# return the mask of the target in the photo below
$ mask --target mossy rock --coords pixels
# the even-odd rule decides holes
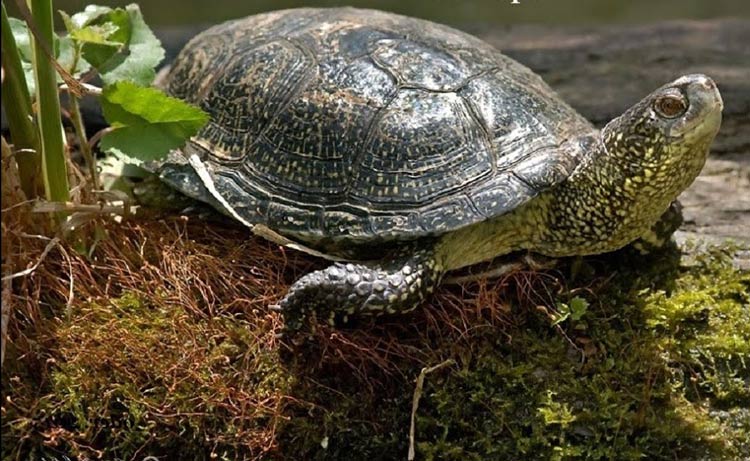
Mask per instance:
[[[263,309],[268,280],[287,277],[276,289],[278,297],[299,272],[311,268],[306,259],[255,260],[242,251],[257,251],[259,240],[216,243],[219,234],[199,224],[186,230],[169,221],[164,227],[127,238],[110,234],[98,252],[121,257],[134,272],[98,272],[99,282],[116,297],[82,300],[67,308],[58,300],[37,320],[21,319],[3,370],[3,458],[139,459],[149,455],[174,459],[405,459],[415,379],[422,367],[453,359],[455,364],[427,376],[416,420],[417,459],[504,460],[518,459],[733,460],[750,456],[750,372],[747,361],[750,350],[750,275],[732,265],[733,248],[699,250],[688,267],[680,266],[681,254],[673,248],[655,256],[640,256],[628,250],[599,257],[562,261],[557,269],[542,273],[526,272],[492,282],[485,281],[441,290],[432,306],[411,315],[363,322],[344,331],[322,329],[312,342],[296,347],[274,339],[281,321]],[[193,269],[227,262],[217,268],[242,281],[240,293],[231,280],[206,270],[204,277],[185,279]],[[174,259],[172,267],[163,262],[167,253]],[[270,266],[281,272],[257,272]],[[269,256],[279,250],[267,244]]]
[[[433,343],[434,352],[450,350],[458,363],[456,368],[428,378],[417,420],[418,459],[493,460],[531,459],[702,460],[737,460],[750,456],[750,370],[747,363],[750,350],[750,275],[731,266],[731,250],[715,249],[697,256],[694,267],[680,268],[676,254],[645,259],[622,251],[608,261],[586,261],[583,266],[602,265],[614,271],[610,280],[592,290],[596,280],[583,276],[567,294],[576,300],[582,292],[590,302],[583,313],[560,324],[561,329],[551,328],[547,317],[514,312],[515,324],[500,335],[492,330],[475,339],[469,350],[452,350],[449,344]],[[306,459],[402,459],[406,451],[407,415],[411,402],[411,387],[403,386],[400,392],[361,407],[362,401],[343,399],[322,417],[337,421],[333,427],[312,424],[306,419],[294,426],[314,440],[327,439],[327,451],[313,445],[300,456]],[[364,422],[368,416],[380,422],[380,433]],[[289,452],[298,453],[299,446],[289,444]]]

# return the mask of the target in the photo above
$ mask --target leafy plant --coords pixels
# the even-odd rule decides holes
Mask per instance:
[[[569,303],[558,302],[556,306],[558,311],[558,313],[552,324],[553,326],[563,322],[569,318],[574,321],[579,321],[587,311],[589,304],[584,298],[576,296],[571,299]]]
[[[38,180],[40,166],[38,152],[38,136],[32,121],[28,116],[31,112],[31,97],[25,82],[31,80],[24,77],[24,69],[19,58],[19,50],[14,39],[12,23],[7,14],[4,2],[2,8],[2,67],[4,71],[2,86],[2,98],[8,107],[17,108],[6,112],[11,135],[11,139],[16,148],[16,153],[15,157],[24,193],[29,197],[37,196],[41,190],[41,184]]]
[[[137,5],[133,4],[123,8],[89,5],[81,12],[71,15],[60,12],[67,34],[63,36],[55,35],[52,28],[52,0],[32,0],[29,9],[21,8],[24,20],[8,18],[3,1],[2,34],[3,67],[7,75],[3,82],[3,100],[8,104],[9,126],[22,186],[28,198],[39,198],[38,175],[40,170],[47,200],[65,203],[69,198],[69,190],[65,139],[61,124],[59,92],[64,89],[69,95],[70,121],[74,128],[88,171],[88,190],[99,190],[98,171],[92,145],[87,136],[80,108],[80,98],[87,93],[99,98],[111,128],[100,137],[102,150],[122,156],[135,163],[161,158],[171,150],[179,147],[202,127],[209,117],[202,111],[150,87],[155,77],[155,68],[164,59],[164,51],[159,41],[146,24]],[[88,83],[97,73],[104,85],[100,89]],[[39,162],[37,152],[42,154]]]
[[[113,130],[103,136],[101,147],[105,150],[126,158],[131,164],[160,158],[171,150],[180,147],[188,137],[195,133],[207,120],[205,113],[199,109],[188,105],[181,101],[173,98],[165,99],[163,93],[153,88],[140,87],[128,81],[119,81],[105,87],[103,92],[102,105],[106,119],[111,122]]]

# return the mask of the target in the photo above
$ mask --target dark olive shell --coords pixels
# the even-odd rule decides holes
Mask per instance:
[[[168,93],[198,105],[209,113],[212,121],[182,150],[185,155],[197,154],[208,169],[216,191],[246,223],[261,223],[283,234],[309,242],[374,241],[437,235],[506,213],[568,177],[579,161],[578,148],[567,145],[594,128],[554,93],[536,74],[477,38],[448,27],[422,20],[371,10],[338,8],[286,10],[253,16],[216,26],[195,37],[179,54],[166,80]],[[198,178],[170,178],[172,184],[190,193]],[[163,174],[170,180],[168,167]]]

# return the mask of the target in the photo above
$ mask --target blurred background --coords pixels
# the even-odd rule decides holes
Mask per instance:
[[[303,1],[299,0],[143,0],[138,2],[148,23],[155,27],[177,25],[209,24],[270,10],[303,6],[351,6],[375,8],[428,19],[452,25],[496,24],[533,23],[558,24],[630,23],[642,23],[676,19],[703,19],[725,17],[750,17],[750,0],[519,0],[521,4],[513,5],[510,0],[350,0],[346,1],[326,0]],[[55,8],[71,13],[81,10],[86,4],[93,3],[112,6],[123,6],[133,1],[125,0],[54,0]],[[14,0],[5,3],[12,8]]]

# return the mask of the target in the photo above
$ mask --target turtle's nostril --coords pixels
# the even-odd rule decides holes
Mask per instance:
[[[711,77],[701,74],[692,74],[680,78],[675,81],[676,87],[681,85],[692,105],[696,105],[696,107],[705,108],[714,111],[721,111],[723,108],[723,102],[717,86]]]
[[[704,78],[699,79],[697,83],[703,91],[711,93],[718,94],[718,89],[715,83],[712,79],[707,77],[702,77]]]

